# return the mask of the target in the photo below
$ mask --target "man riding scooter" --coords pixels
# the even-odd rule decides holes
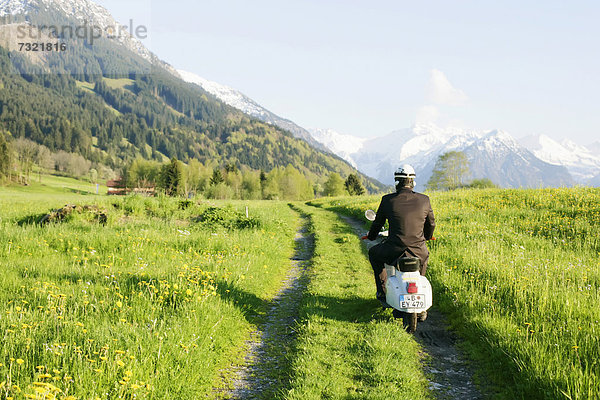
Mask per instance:
[[[416,175],[412,166],[405,164],[394,173],[397,192],[383,196],[375,218],[367,236],[368,240],[376,240],[387,219],[389,223],[389,238],[385,241],[372,247],[369,251],[369,257],[374,273],[377,291],[376,296],[384,304],[386,297],[381,275],[385,264],[392,264],[395,259],[402,256],[420,258],[420,273],[423,277],[426,272],[429,252],[425,242],[432,239],[435,226],[435,220],[429,197],[413,191],[415,184]],[[419,316],[419,320],[424,321],[427,315],[425,311]]]

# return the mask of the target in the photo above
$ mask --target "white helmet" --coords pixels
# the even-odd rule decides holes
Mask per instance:
[[[416,177],[415,171],[413,167],[412,166],[408,164],[404,164],[404,165],[397,169],[394,175],[395,180],[397,181],[401,179],[410,178],[415,179]]]

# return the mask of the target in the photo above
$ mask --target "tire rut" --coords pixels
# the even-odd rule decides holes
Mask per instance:
[[[455,399],[466,400],[475,400],[485,398],[473,382],[473,372],[466,358],[457,346],[458,338],[449,330],[444,314],[434,308],[429,310],[427,320],[418,324],[417,330],[414,335],[415,339],[422,347],[424,354],[423,368],[429,381],[429,387],[434,397],[440,400],[451,400]],[[339,215],[343,221],[352,227],[356,233],[362,235],[365,231],[363,222],[353,218]],[[377,242],[366,242],[368,249]]]
[[[288,385],[289,377],[284,373],[289,370],[289,361],[288,356],[295,341],[299,306],[308,282],[308,272],[314,250],[314,236],[309,233],[310,217],[300,213],[303,222],[295,237],[295,251],[290,260],[290,269],[279,291],[271,301],[263,324],[255,331],[251,333],[251,339],[245,343],[248,349],[242,365],[231,369],[227,374],[233,377],[233,389],[221,394],[221,398],[242,400],[251,399],[271,399]],[[299,211],[292,207],[297,213]]]

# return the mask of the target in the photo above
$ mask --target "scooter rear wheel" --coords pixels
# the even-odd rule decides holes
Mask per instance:
[[[394,309],[393,314],[394,318],[398,319],[402,319],[403,326],[408,333],[413,333],[417,330],[418,314],[416,313],[407,313],[399,311]]]
[[[417,327],[417,314],[415,313],[404,313],[403,318],[403,324],[405,328],[408,333],[413,333],[416,331]]]

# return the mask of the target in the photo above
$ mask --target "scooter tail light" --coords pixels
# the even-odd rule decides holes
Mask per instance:
[[[409,282],[408,284],[407,291],[410,294],[414,294],[418,292],[417,284],[413,282]]]

